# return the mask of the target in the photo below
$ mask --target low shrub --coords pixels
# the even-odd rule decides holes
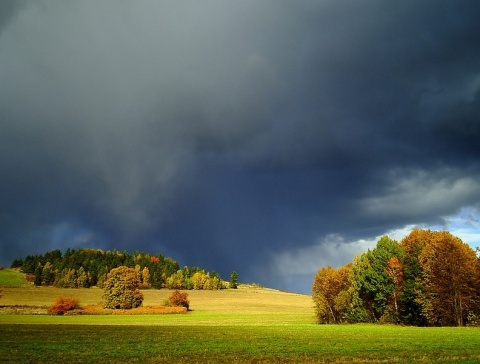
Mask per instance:
[[[183,293],[176,290],[169,296],[169,302],[172,306],[179,307],[185,307],[188,311],[189,307],[188,293]]]
[[[76,298],[70,297],[61,296],[56,298],[56,299],[52,305],[49,309],[49,313],[57,315],[63,315],[69,311],[74,310],[80,308],[79,302]]]
[[[101,305],[85,305],[81,310],[68,312],[67,315],[73,314],[82,315],[145,315],[168,314],[186,314],[188,310],[184,307],[148,306],[143,306],[131,309],[121,310],[123,309],[106,309]]]

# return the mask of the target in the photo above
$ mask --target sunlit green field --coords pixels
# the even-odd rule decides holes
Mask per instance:
[[[480,333],[478,329],[468,328],[423,328],[364,325],[322,326],[311,324],[282,323],[280,316],[277,322],[239,315],[217,314],[198,314],[198,321],[193,312],[188,320],[184,319],[185,315],[165,315],[160,318],[148,316],[102,317],[33,317],[33,323],[27,324],[28,318],[2,317],[0,328],[1,345],[0,352],[1,362],[20,363],[138,363],[308,363],[409,363],[416,362],[429,363],[480,362]]]
[[[0,287],[19,287],[26,286],[27,282],[24,275],[15,270],[6,269],[4,270],[0,270]]]
[[[423,328],[383,325],[316,325],[310,296],[244,287],[237,290],[209,291],[190,291],[189,295],[192,311],[185,315],[79,316],[21,315],[0,314],[0,362],[6,363],[255,363],[480,363],[480,328]],[[101,301],[102,290],[98,289],[63,290],[50,287],[23,287],[19,288],[3,288],[4,297],[0,299],[0,305],[25,304],[48,306],[58,294],[74,295],[84,304],[95,304]],[[159,304],[169,295],[170,291],[146,290],[144,305]]]

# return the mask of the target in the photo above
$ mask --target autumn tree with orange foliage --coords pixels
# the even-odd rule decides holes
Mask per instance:
[[[474,251],[466,244],[446,231],[440,232],[430,232],[430,238],[419,256],[419,262],[422,269],[422,273],[419,279],[420,283],[423,288],[418,294],[417,301],[421,306],[423,314],[429,324],[436,325],[460,326],[464,325],[470,312],[478,312],[478,300],[476,283],[477,275],[477,258]]]
[[[175,307],[185,307],[188,311],[190,303],[188,299],[188,293],[183,293],[177,290],[176,290],[170,295],[168,300],[171,305]]]
[[[399,314],[398,298],[402,288],[403,282],[403,265],[397,257],[393,257],[388,260],[387,265],[385,272],[394,284],[393,299],[394,307],[397,318]]]
[[[350,295],[349,289],[351,284],[350,279],[350,266],[346,266],[335,269],[329,266],[320,269],[316,274],[312,288],[312,294],[315,305],[316,316],[319,323],[338,323],[343,321],[343,315],[348,306]]]
[[[448,232],[415,229],[399,243],[385,236],[378,241],[375,248],[355,257],[349,268],[349,278],[341,281],[336,270],[330,267],[322,268],[316,274],[312,288],[312,294],[319,323],[356,322],[400,322],[404,324],[423,326],[431,325],[444,326],[480,325],[480,251],[475,252],[470,246]]]

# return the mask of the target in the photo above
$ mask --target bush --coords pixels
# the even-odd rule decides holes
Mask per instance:
[[[105,300],[104,308],[117,309],[130,309],[138,307],[142,304],[144,296],[139,290],[140,281],[134,268],[129,268],[125,266],[120,266],[122,267],[115,268],[110,271],[104,284],[104,293],[103,297]]]
[[[35,281],[35,275],[33,274],[27,273],[26,275],[25,273],[25,277],[28,283],[32,283],[32,285]]]
[[[62,315],[64,314],[68,311],[80,308],[78,300],[72,297],[69,297],[61,296],[56,298],[56,299],[52,305],[49,310],[49,313],[57,315]]]
[[[189,307],[188,293],[182,293],[177,290],[173,292],[172,293],[169,298],[169,302],[172,306],[181,307],[185,307],[188,311]]]

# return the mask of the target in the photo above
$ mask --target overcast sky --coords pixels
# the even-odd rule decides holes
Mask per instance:
[[[399,240],[415,226],[449,230],[474,247],[480,243],[480,2],[459,0],[347,1],[331,0],[303,1],[87,1],[1,0],[0,13],[0,264],[9,266],[13,259],[54,249],[86,247],[148,252],[170,256],[182,265],[195,265],[218,271],[225,279],[235,269],[241,281],[308,293],[316,270],[324,265],[341,266],[375,244],[384,233]]]

